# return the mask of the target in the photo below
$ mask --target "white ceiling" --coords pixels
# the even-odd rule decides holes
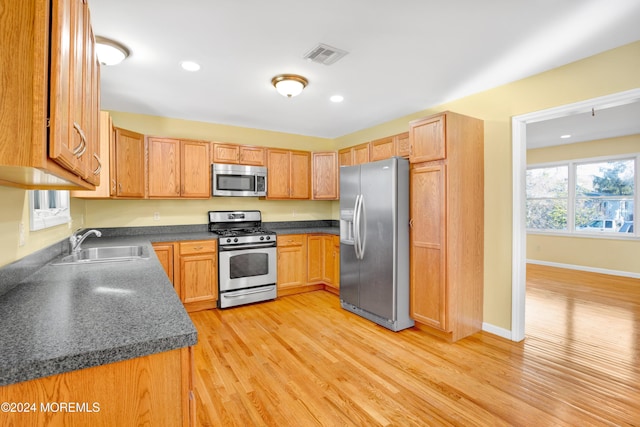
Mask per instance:
[[[310,2],[295,0],[164,0],[146,1],[116,0],[89,0],[95,34],[119,41],[131,50],[131,56],[119,66],[101,68],[102,108],[330,138],[338,137],[434,106],[444,102],[518,80],[640,39],[640,0],[538,0],[534,1],[488,0],[435,1],[431,0],[327,0]],[[290,100],[276,93],[270,83],[272,76],[283,73],[296,73],[307,77],[310,83],[301,95]],[[349,52],[344,58],[329,66],[308,62],[301,57],[320,42]],[[182,70],[178,64],[185,59],[200,62],[202,69],[194,74]],[[346,99],[340,104],[330,103],[329,96],[340,93]]]

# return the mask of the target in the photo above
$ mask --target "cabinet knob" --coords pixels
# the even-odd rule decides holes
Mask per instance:
[[[198,250],[198,251],[203,249],[203,246],[198,246],[193,248],[194,250]]]

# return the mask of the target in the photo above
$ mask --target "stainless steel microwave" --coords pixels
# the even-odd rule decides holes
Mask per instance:
[[[267,192],[267,167],[214,163],[212,166],[212,196],[219,196],[254,197],[266,196]]]

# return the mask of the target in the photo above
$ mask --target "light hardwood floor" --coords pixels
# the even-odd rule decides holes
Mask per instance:
[[[225,310],[210,310],[191,314],[199,333],[199,342],[195,349],[195,380],[198,426],[424,426],[428,425],[521,426],[557,426],[640,425],[640,369],[639,365],[640,281],[529,266],[527,312],[527,337],[524,342],[514,343],[487,333],[480,333],[451,345],[414,328],[394,333],[341,309],[336,295],[321,291],[282,297],[276,301]]]

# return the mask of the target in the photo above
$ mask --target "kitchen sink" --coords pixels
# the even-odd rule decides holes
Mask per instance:
[[[144,259],[149,259],[149,254],[148,249],[144,246],[114,246],[112,247],[101,247],[85,248],[64,257],[53,264],[59,265],[89,263],[112,262],[130,261]]]

